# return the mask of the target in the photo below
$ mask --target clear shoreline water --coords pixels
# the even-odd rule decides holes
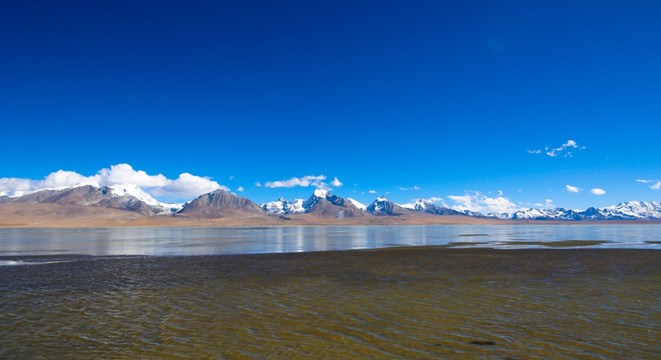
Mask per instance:
[[[337,251],[273,254],[209,256],[141,256],[85,257],[78,260],[37,266],[12,266],[0,268],[0,359],[47,358],[87,359],[94,358],[123,358],[324,359],[656,359],[661,349],[661,251],[645,249],[527,249],[503,250],[472,248],[411,247],[370,251]]]
[[[356,227],[20,229],[0,229],[0,358],[87,358],[366,359],[442,358],[447,359],[654,359],[661,351],[661,227],[646,225],[535,226],[390,226]],[[383,248],[375,251],[328,251]]]
[[[661,225],[495,225],[462,225],[456,226],[442,225],[438,226],[296,226],[274,227],[171,227],[99,228],[48,228],[0,229],[0,257],[14,257],[42,255],[65,255],[72,254],[96,256],[133,255],[170,256],[242,254],[299,252],[435,245],[457,247],[484,247],[500,249],[563,247],[620,248],[636,248],[661,249]]]

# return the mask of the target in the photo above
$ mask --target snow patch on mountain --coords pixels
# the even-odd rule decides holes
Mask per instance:
[[[423,212],[428,209],[434,205],[432,201],[427,199],[420,199],[416,200],[412,203],[402,204],[398,204],[402,207],[410,210],[419,211],[423,211]]]
[[[164,203],[157,200],[148,194],[135,184],[117,184],[109,187],[113,196],[131,196],[151,206],[152,206],[163,210],[158,215],[176,212],[183,208],[184,204],[180,203]]]
[[[328,195],[329,194],[327,190],[321,189],[317,189],[313,191],[313,196],[320,198],[326,198]]]
[[[395,203],[390,201],[387,197],[381,196],[367,206],[366,209],[367,212],[377,216],[399,216],[404,214],[407,210]]]
[[[350,203],[357,208],[361,210],[366,211],[367,206],[354,199],[350,198],[345,199]]]
[[[387,197],[383,196],[379,197],[374,201],[366,207],[366,210],[371,213],[384,212],[388,212],[389,208],[393,207],[392,206],[391,203]]]
[[[301,199],[297,199],[290,201],[288,201],[281,197],[278,201],[269,202],[260,205],[266,212],[279,215],[292,214],[304,213],[306,210],[305,205],[304,207],[305,200]]]

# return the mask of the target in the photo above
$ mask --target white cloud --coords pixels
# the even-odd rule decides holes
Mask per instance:
[[[451,208],[462,211],[465,210],[474,211],[478,211],[482,208],[477,203],[473,201],[473,196],[467,194],[462,196],[456,195],[449,195],[448,198],[457,204]]]
[[[39,181],[32,180],[28,179],[16,178],[0,178],[0,196],[19,196],[33,191],[38,185]]]
[[[583,150],[587,148],[584,146],[580,146],[573,140],[568,140],[567,142],[556,148],[552,148],[548,146],[546,146],[542,149],[528,150],[528,153],[533,154],[544,154],[551,157],[555,157],[562,154],[565,157],[572,157],[573,155],[572,150]]]
[[[342,181],[341,183],[337,177],[335,177],[333,181],[331,183],[332,186],[337,187],[341,187],[343,185]]]
[[[238,192],[243,192],[244,190],[243,186],[239,186],[237,189]]]
[[[661,189],[661,181],[649,180],[644,180],[638,179],[635,181],[643,183],[655,183],[649,186],[650,189],[657,190]],[[0,189],[1,191],[1,187]]]
[[[296,177],[286,180],[270,181],[265,183],[264,186],[268,188],[283,188],[281,187],[290,188],[297,186],[306,187],[312,186],[321,189],[330,190],[329,186],[323,181],[327,178],[325,175],[319,175],[317,176],[310,175],[300,178]]]
[[[208,178],[196,176],[188,173],[181,173],[177,179],[168,179],[163,174],[151,175],[141,170],[135,170],[128,164],[119,164],[99,170],[94,176],[85,176],[72,171],[59,170],[48,175],[42,180],[7,178],[0,178],[0,193],[11,196],[18,196],[31,192],[47,189],[54,189],[85,185],[103,186],[124,185],[129,184],[136,185],[152,196],[166,196],[178,198],[185,197],[192,197],[218,189],[229,189]]]
[[[493,198],[484,195],[476,191],[471,193],[467,193],[464,195],[451,195],[447,197],[456,203],[450,208],[460,211],[464,211],[466,210],[474,212],[478,212],[486,214],[491,213],[512,213],[518,210],[517,206],[507,198],[500,196]]]
[[[149,175],[144,171],[140,170],[136,171],[128,164],[119,164],[110,166],[110,169],[106,168],[100,170],[97,174],[91,178],[96,180],[102,186],[109,186],[117,184],[134,184],[140,187],[160,187],[168,185],[168,180],[163,174],[153,175]]]
[[[54,188],[67,187],[75,185],[81,185],[90,184],[94,185],[97,184],[98,180],[96,177],[86,177],[75,172],[71,171],[58,170],[57,172],[54,172],[48,175],[43,182],[43,187],[48,188]]]
[[[255,183],[256,188],[257,187],[262,187],[262,186],[261,182],[257,181]]]
[[[157,187],[152,190],[145,190],[157,196],[161,196],[165,195],[170,196],[188,196],[193,197],[219,189],[229,191],[229,188],[207,178],[197,176],[187,173],[183,173],[175,180],[167,180],[167,184],[161,187]]]
[[[570,185],[566,185],[566,190],[573,193],[577,193],[581,191],[580,190],[578,187],[576,187]]]
[[[497,197],[495,198],[485,197],[480,201],[485,205],[488,212],[501,213],[506,213],[513,212],[518,210],[515,204],[508,199],[504,197]]]
[[[372,190],[367,191],[371,194],[375,194],[378,192],[374,190]]]
[[[606,193],[606,191],[602,189],[598,188],[593,188],[592,190],[591,188],[591,193],[595,195],[602,195]]]
[[[416,186],[412,186],[414,187],[395,187],[398,189],[403,191],[407,191],[420,190],[420,187]]]

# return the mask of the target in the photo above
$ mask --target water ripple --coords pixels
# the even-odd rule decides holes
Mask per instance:
[[[415,248],[393,250],[235,256],[86,258],[31,267],[9,266],[0,271],[0,358],[268,358],[279,359],[322,358],[391,359],[412,358],[478,359],[579,358],[654,358],[661,347],[661,252],[648,250],[513,250]]]

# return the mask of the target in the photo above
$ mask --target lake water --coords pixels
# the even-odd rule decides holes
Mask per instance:
[[[500,226],[351,226],[233,227],[172,227],[110,228],[21,229],[0,229],[0,256],[81,254],[94,256],[139,255],[166,256],[242,254],[364,249],[403,246],[446,245],[470,247],[511,248],[569,247],[584,246],[604,248],[652,248],[661,249],[661,225],[594,225]]]
[[[0,359],[61,358],[71,359],[116,358],[327,359],[625,359],[658,359],[661,349],[661,227],[652,225],[546,226],[429,226],[204,228],[0,229]]]

